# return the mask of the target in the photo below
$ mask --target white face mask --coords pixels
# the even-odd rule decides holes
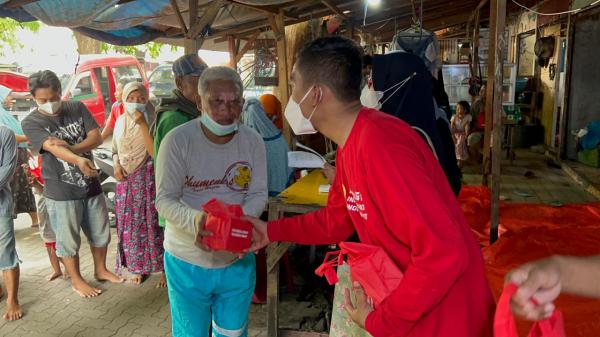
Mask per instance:
[[[127,113],[133,116],[135,113],[135,111],[140,111],[141,113],[145,113],[146,108],[146,104],[139,103],[125,102],[124,103],[124,108]]]
[[[56,115],[59,110],[61,105],[61,101],[57,101],[49,101],[43,104],[38,104],[38,109],[41,110],[46,113],[52,115]]]
[[[374,90],[373,84],[369,83],[363,87],[360,98],[361,104],[366,107],[379,110],[381,107],[380,101],[384,94],[383,92]]]
[[[396,93],[411,79],[416,76],[416,72],[403,80],[393,85],[389,88],[384,91],[376,91],[374,88],[374,84],[370,83],[364,87],[361,93],[360,100],[362,105],[369,108],[380,110],[383,105]],[[386,92],[390,91],[395,90],[382,102],[380,102]]]
[[[312,117],[318,105],[314,107],[308,118],[304,117],[302,112],[300,106],[308,96],[312,90],[312,86],[311,88],[304,96],[299,103],[296,103],[292,96],[286,106],[284,114],[286,119],[293,131],[296,135],[313,134],[317,132],[310,120]]]
[[[231,134],[239,129],[239,124],[237,121],[228,125],[222,125],[212,119],[207,112],[203,112],[200,117],[200,122],[209,130],[217,136],[225,136]]]

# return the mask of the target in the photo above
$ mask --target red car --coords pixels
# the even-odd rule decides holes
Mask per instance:
[[[116,84],[120,81],[136,81],[144,83],[148,90],[149,84],[142,66],[138,60],[132,56],[119,56],[109,57],[102,55],[81,55],[75,74],[68,80],[68,84],[63,85],[63,100],[75,100],[83,102],[90,111],[98,124],[103,127],[108,116],[112,105],[116,101],[115,94]]]
[[[0,84],[16,92],[29,92],[28,87],[28,78],[26,75],[14,72],[8,71],[0,71]]]

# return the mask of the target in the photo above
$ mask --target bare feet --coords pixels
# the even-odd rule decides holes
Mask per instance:
[[[23,312],[19,304],[11,301],[7,301],[7,310],[3,317],[5,320],[9,321],[13,321],[21,319],[23,315]]]
[[[72,287],[75,292],[80,296],[85,298],[96,297],[101,294],[102,290],[98,289],[92,287],[87,283],[83,280],[78,280],[80,281],[73,280],[72,283]]]
[[[136,285],[140,285],[142,283],[147,279],[147,275],[144,275],[136,274],[128,281],[131,283]]]
[[[3,289],[2,288],[1,286],[0,289],[0,299],[3,297],[4,293]]]
[[[122,283],[126,280],[124,278],[120,277],[113,273],[107,270],[102,270],[104,271],[99,271],[95,273],[95,278],[99,281],[108,281],[112,283]]]
[[[157,281],[156,288],[166,288],[167,286],[166,277],[164,271],[161,275],[160,279],[158,282]]]
[[[54,271],[50,276],[49,274],[46,278],[47,281],[52,281],[64,275],[62,273],[59,269],[59,271]]]

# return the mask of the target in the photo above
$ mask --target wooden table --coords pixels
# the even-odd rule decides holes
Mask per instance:
[[[326,206],[328,193],[319,193],[319,186],[324,185],[328,183],[321,170],[314,170],[309,174],[290,186],[276,197],[270,199],[268,206],[268,217],[269,221],[278,219],[282,217],[287,213],[302,214],[317,210]],[[279,269],[280,260],[287,251],[291,243],[280,242],[269,245],[266,250],[267,254],[267,328],[269,337],[279,337],[279,318],[278,314],[279,294]]]

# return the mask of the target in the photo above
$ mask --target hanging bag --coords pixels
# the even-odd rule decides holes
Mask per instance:
[[[516,292],[518,288],[515,284],[511,283],[511,284],[506,285],[498,301],[497,307],[494,320],[494,337],[518,337],[516,322],[510,310],[509,304],[511,299]],[[556,309],[550,318],[540,321],[536,321],[529,332],[528,337],[566,337],[562,313]]]
[[[327,253],[324,260],[323,264],[316,269],[315,273],[320,276],[325,276],[329,284],[332,285],[338,282],[338,277],[335,268],[344,264],[344,256],[346,256],[346,262],[350,268],[350,274],[353,281],[359,282],[366,294],[372,301],[375,306],[379,305],[386,297],[398,287],[403,277],[403,273],[381,247],[366,244],[350,242],[343,242],[339,244],[340,250]]]

